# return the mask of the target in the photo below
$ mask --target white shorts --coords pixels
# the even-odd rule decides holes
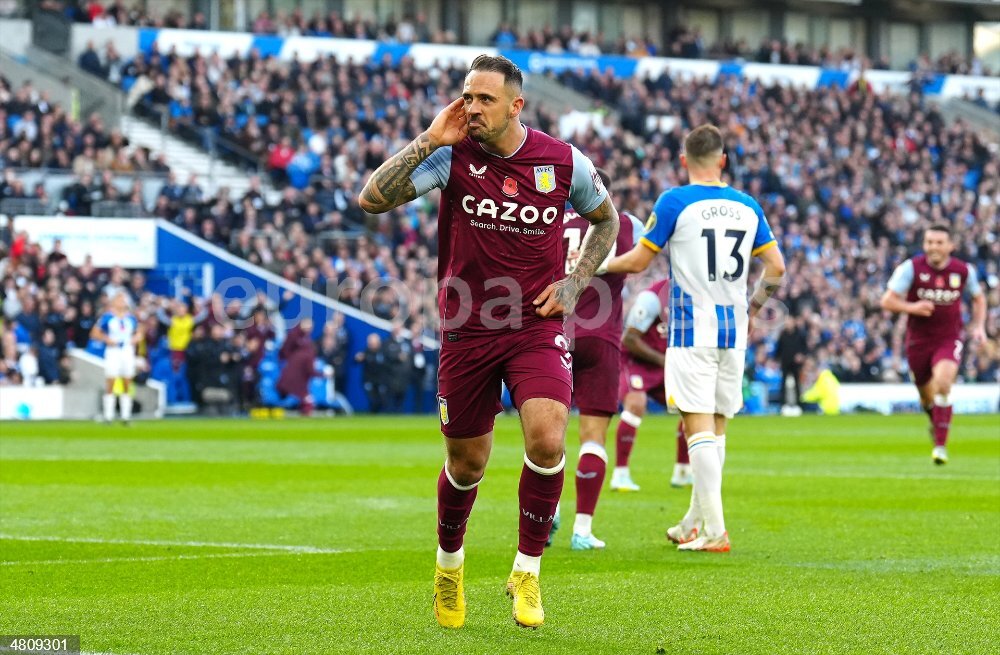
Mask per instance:
[[[665,384],[668,407],[671,411],[679,410],[686,413],[717,414],[730,418],[740,410],[743,404],[742,393],[742,381],[745,363],[745,350],[702,347],[670,347],[667,354]]]
[[[105,348],[104,360],[105,378],[120,378],[130,379],[134,378],[136,373],[136,357],[134,348],[130,347],[109,347]]]

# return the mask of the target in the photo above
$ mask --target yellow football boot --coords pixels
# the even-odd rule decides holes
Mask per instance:
[[[440,625],[447,628],[460,628],[465,624],[466,608],[463,579],[464,575],[464,564],[455,569],[445,569],[436,564],[434,583],[434,593],[433,608],[435,617]]]
[[[544,611],[542,607],[539,580],[538,576],[532,573],[515,571],[511,573],[507,583],[507,593],[513,600],[513,617],[515,622],[522,627],[538,628],[544,622]]]

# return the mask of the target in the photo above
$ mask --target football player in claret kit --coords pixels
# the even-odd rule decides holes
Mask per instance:
[[[619,392],[623,408],[616,439],[616,468],[611,488],[627,491],[640,489],[631,479],[628,460],[650,397],[663,405],[667,404],[664,388],[667,346],[669,295],[670,291],[669,280],[660,280],[638,294],[625,320],[625,331],[622,337],[622,367]],[[679,420],[677,430],[677,456],[670,486],[683,487],[692,484],[693,478],[691,471],[683,422]]]
[[[127,425],[131,421],[133,401],[131,393],[133,381],[136,373],[136,345],[140,339],[137,320],[129,309],[129,302],[123,290],[110,299],[110,311],[106,312],[92,328],[91,337],[105,344],[104,360],[106,384],[106,389],[103,398],[103,419],[109,423],[114,420],[116,401],[119,406],[123,422]],[[118,378],[122,379],[122,389],[120,394],[115,395],[115,385]]]
[[[524,103],[521,71],[506,58],[483,55],[472,61],[461,96],[438,114],[429,128],[372,174],[361,193],[360,206],[370,213],[386,212],[435,188],[441,189],[439,220],[439,305],[442,327],[439,373],[439,411],[448,456],[438,478],[438,542],[433,607],[438,622],[444,627],[461,627],[465,620],[463,537],[491,450],[495,415],[501,411],[501,384],[505,382],[519,411],[526,444],[519,489],[519,537],[516,558],[505,588],[513,600],[513,618],[521,626],[538,627],[544,619],[539,582],[540,562],[564,481],[565,434],[572,394],[572,358],[562,322],[617,239],[619,218],[592,163],[572,146],[522,124],[518,118]],[[564,212],[567,201],[591,224],[573,272],[566,276],[562,245]]]
[[[572,353],[574,402],[579,410],[580,453],[575,477],[576,491],[576,512],[570,544],[572,550],[604,549],[605,543],[592,534],[592,521],[604,480],[608,460],[605,446],[606,434],[612,416],[618,411],[618,384],[621,361],[619,346],[623,322],[622,290],[626,274],[605,274],[594,277],[581,296],[573,314],[566,322],[566,332],[570,340]],[[581,245],[592,228],[589,222],[574,211],[568,209],[564,217],[563,239],[566,256],[565,274],[570,275],[576,267]],[[632,249],[643,232],[642,221],[626,212],[621,212],[618,237],[608,257]],[[605,171],[597,170],[606,189],[610,184],[610,178]]]
[[[742,407],[742,382],[750,321],[779,286],[786,267],[760,205],[748,195],[727,186],[721,179],[726,162],[721,131],[712,125],[702,125],[686,136],[680,162],[688,170],[689,184],[663,193],[655,204],[649,227],[635,249],[610,261],[608,272],[642,272],[661,249],[668,246],[671,266],[668,359],[664,385],[669,407],[682,413],[694,479],[690,509],[681,521],[667,531],[667,537],[685,551],[729,552],[730,542],[723,517],[722,484],[727,422]],[[765,272],[749,303],[747,296],[748,273],[752,257],[762,258]]]
[[[943,466],[948,460],[946,447],[952,416],[952,408],[949,395],[958,373],[963,346],[962,335],[962,297],[966,291],[972,299],[972,314],[969,334],[975,343],[985,340],[986,298],[975,269],[969,264],[950,255],[954,249],[949,227],[936,224],[925,231],[923,243],[924,253],[908,259],[896,268],[889,281],[880,303],[883,308],[894,313],[907,314],[906,353],[913,379],[918,390],[922,407],[929,417],[933,442],[932,461]]]

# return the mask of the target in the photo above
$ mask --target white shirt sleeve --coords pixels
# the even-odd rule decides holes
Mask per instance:
[[[887,284],[887,288],[899,295],[905,297],[908,293],[914,278],[914,270],[912,260],[907,259],[894,270]]]
[[[626,328],[631,327],[645,334],[657,319],[661,310],[661,305],[659,299],[656,294],[649,290],[645,290],[637,295],[636,299],[625,320],[625,324]]]

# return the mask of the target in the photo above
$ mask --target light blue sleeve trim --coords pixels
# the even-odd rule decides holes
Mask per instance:
[[[578,213],[582,215],[592,212],[600,206],[608,195],[603,183],[598,176],[593,163],[574,146],[571,146],[573,163],[573,169],[571,185],[569,193],[569,202]]]
[[[638,218],[631,214],[626,214],[632,224],[633,230],[633,242],[632,246],[634,247],[639,244],[644,232],[645,226]]]
[[[413,184],[418,197],[423,195],[435,188],[442,188],[446,186],[450,177],[452,150],[452,146],[445,146],[437,149],[426,159],[417,166],[410,176],[410,180]]]
[[[887,288],[899,295],[905,297],[908,293],[914,278],[914,270],[912,260],[908,259],[898,266],[892,274],[887,284]]]
[[[966,290],[971,297],[977,296],[983,293],[983,289],[978,277],[978,274],[975,268],[972,264],[967,264],[968,268],[968,275],[966,281]]]
[[[633,328],[645,334],[657,319],[661,310],[660,301],[656,294],[648,290],[643,290],[637,297],[625,320],[625,326]]]

